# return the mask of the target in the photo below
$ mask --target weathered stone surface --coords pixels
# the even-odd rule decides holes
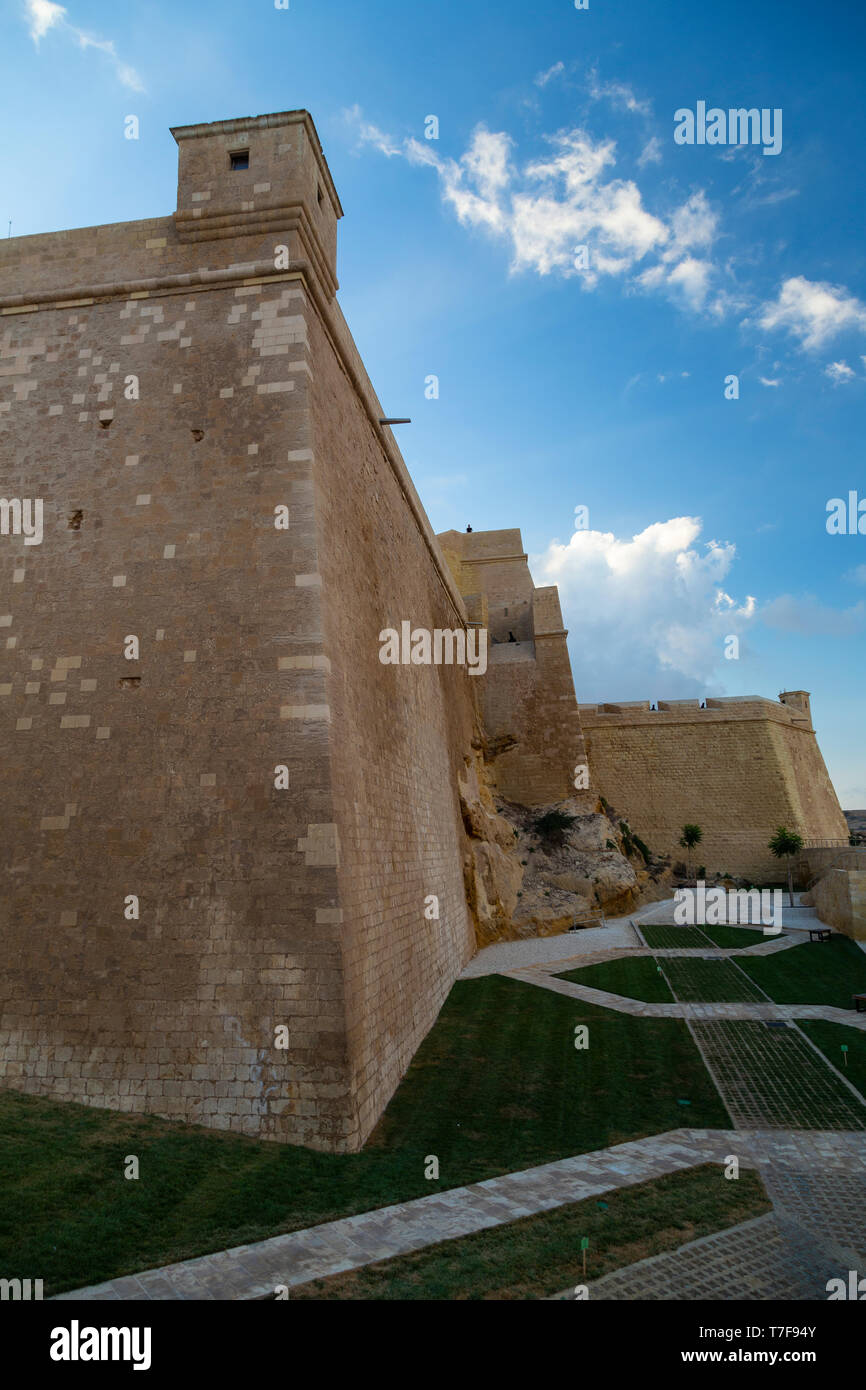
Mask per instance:
[[[757,697],[709,698],[701,709],[697,700],[660,702],[655,710],[646,702],[579,706],[594,785],[655,854],[685,858],[678,844],[684,823],[699,823],[705,833],[694,862],[712,873],[726,873],[757,882],[776,882],[780,876],[779,864],[768,851],[768,842],[780,824],[810,840],[848,840],[848,828],[817,744],[807,691],[788,691],[777,702]]]

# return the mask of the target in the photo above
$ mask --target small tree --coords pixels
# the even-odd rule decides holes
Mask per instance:
[[[687,853],[688,867],[689,878],[691,876],[691,855],[692,849],[702,841],[702,830],[700,826],[695,824],[685,824],[683,828],[683,832],[679,842],[680,846],[686,849]]]
[[[790,906],[794,906],[792,874],[792,856],[799,853],[803,847],[803,839],[798,833],[789,831],[786,827],[778,827],[768,846],[775,857],[779,859],[785,858],[787,862],[787,875]]]

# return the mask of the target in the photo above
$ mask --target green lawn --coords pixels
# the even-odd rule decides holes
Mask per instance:
[[[745,1168],[736,1180],[725,1179],[720,1166],[704,1165],[605,1195],[606,1211],[594,1198],[376,1264],[290,1289],[290,1300],[528,1300],[546,1298],[630,1264],[763,1214],[771,1208],[759,1176]],[[579,1246],[583,1237],[590,1238],[585,1275]]]
[[[841,1072],[866,1099],[866,1032],[843,1025],[819,1020],[813,1021],[799,1020],[798,1026]],[[841,1049],[842,1044],[848,1045],[847,1064]]]
[[[672,1002],[674,998],[656,964],[655,960],[650,957],[626,957],[619,960],[606,961],[568,971],[558,977],[574,983],[647,1002]]]
[[[676,998],[684,1002],[766,1002],[763,996],[734,960],[721,957],[706,959],[682,957],[663,958],[660,962]]]
[[[763,931],[724,925],[695,927],[668,925],[641,925],[641,932],[648,946],[654,949],[684,949],[705,950],[713,946],[726,949],[731,948],[743,949],[773,938],[766,936]]]
[[[4,1277],[43,1278],[50,1293],[292,1230],[680,1126],[728,1128],[731,1123],[682,1020],[640,1020],[589,1006],[515,980],[492,976],[456,984],[377,1129],[360,1155],[336,1156],[173,1123],[5,1092],[0,1094],[0,1262]],[[438,1156],[441,1180],[435,1185],[423,1177],[426,1155]],[[140,1179],[124,1180],[123,1163],[129,1153],[140,1158]],[[589,1048],[574,1048],[576,1024],[589,1027]]]
[[[771,956],[741,958],[740,965],[775,1002],[820,1004],[852,1009],[851,997],[854,992],[866,992],[866,954],[850,939],[835,934],[828,942],[809,942]]]
[[[766,934],[762,930],[728,925],[707,925],[701,928],[718,947],[743,949],[753,945],[781,938],[785,933]]]

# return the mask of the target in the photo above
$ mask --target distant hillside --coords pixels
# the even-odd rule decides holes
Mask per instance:
[[[844,812],[847,819],[850,833],[861,836],[866,841],[866,809],[861,810],[849,810]]]

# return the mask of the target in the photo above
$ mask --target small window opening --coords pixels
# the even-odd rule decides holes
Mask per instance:
[[[84,515],[83,510],[77,509],[69,515],[67,525],[69,530],[80,530]]]
[[[320,185],[317,185],[317,199],[320,206],[323,204],[323,195],[322,190]]]
[[[230,166],[231,170],[245,170],[249,168],[249,150],[230,153]]]

